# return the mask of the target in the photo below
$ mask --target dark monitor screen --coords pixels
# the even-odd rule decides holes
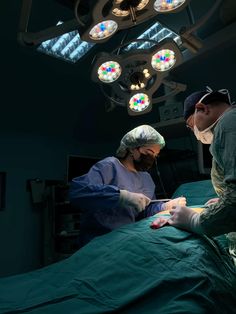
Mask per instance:
[[[90,157],[86,157],[74,155],[69,155],[67,159],[67,182],[71,182],[73,178],[86,174],[93,165],[101,159]]]
[[[209,150],[210,146],[209,144],[203,144],[200,142],[198,142],[198,164],[199,172],[202,174],[210,174],[212,165],[212,156]]]

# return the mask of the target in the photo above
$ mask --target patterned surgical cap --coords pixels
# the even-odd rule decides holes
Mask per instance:
[[[121,140],[120,145],[115,155],[119,158],[123,158],[126,156],[127,152],[128,149],[143,146],[155,144],[159,144],[162,149],[165,145],[165,141],[163,137],[152,127],[148,125],[142,125],[133,129],[126,134],[124,136]]]

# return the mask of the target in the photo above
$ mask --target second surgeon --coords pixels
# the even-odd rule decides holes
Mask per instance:
[[[186,205],[186,199],[183,197],[172,200],[166,203],[161,202],[151,203],[151,199],[155,199],[155,185],[150,175],[147,171],[151,168],[156,158],[165,144],[164,138],[153,128],[148,125],[141,125],[128,132],[121,140],[120,144],[115,157],[108,157],[98,162],[91,168],[87,174],[73,179],[70,188],[70,199],[72,206],[81,212],[80,232],[79,245],[81,247],[95,237],[109,232],[123,225],[135,222],[143,218],[153,215],[162,210],[167,210],[176,205]]]

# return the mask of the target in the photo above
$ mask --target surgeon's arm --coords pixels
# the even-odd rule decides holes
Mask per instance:
[[[224,172],[224,180],[223,182],[225,187],[224,194],[221,194],[218,202],[208,205],[204,211],[200,214],[194,213],[194,211],[185,207],[180,207],[174,208],[171,212],[170,224],[180,228],[198,233],[203,233],[209,236],[215,236],[235,231],[236,229],[236,132],[222,132],[220,139],[221,140],[220,144],[219,159],[220,165]]]
[[[109,181],[109,178],[113,178],[113,169],[111,164],[102,162],[99,162],[91,168],[87,174],[76,178],[72,180],[69,192],[70,201],[73,206],[85,209],[96,208],[102,207],[103,209],[107,208],[108,209],[117,207],[119,203],[120,192],[118,187],[105,183]],[[105,174],[106,177],[104,177],[104,172]]]
[[[116,175],[115,171],[112,164],[106,161],[101,161],[94,165],[86,175],[73,179],[70,187],[69,196],[71,204],[76,208],[83,208],[84,210],[88,210],[92,208],[101,208],[107,210],[115,209],[123,207],[126,208],[133,208],[138,212],[142,212],[150,202],[150,199],[142,193],[138,193],[130,192],[126,190],[121,190],[116,186],[110,184],[113,180]]]
[[[224,178],[223,183],[225,187],[223,195],[221,193],[218,203],[210,204],[206,209],[200,216],[200,222],[204,231],[208,235],[217,235],[234,231],[236,231],[236,131],[231,129],[230,124],[227,124],[223,130],[221,130],[219,140],[220,138],[220,143],[217,143],[219,150],[219,165],[222,169],[224,174]],[[216,139],[218,139],[218,135]]]

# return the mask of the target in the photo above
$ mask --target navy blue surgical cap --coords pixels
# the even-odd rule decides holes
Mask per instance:
[[[195,110],[195,106],[203,96],[207,94],[207,92],[205,91],[198,91],[191,94],[185,99],[184,104],[184,113],[183,111],[184,119],[186,120],[193,114]]]
[[[195,105],[200,101],[205,104],[209,104],[217,101],[224,102],[230,105],[231,105],[231,101],[230,96],[228,90],[224,89],[217,91],[212,91],[208,86],[206,91],[198,91],[191,94],[185,99],[184,104],[184,111],[183,116],[184,114],[184,119],[186,120],[194,113],[195,109]]]

